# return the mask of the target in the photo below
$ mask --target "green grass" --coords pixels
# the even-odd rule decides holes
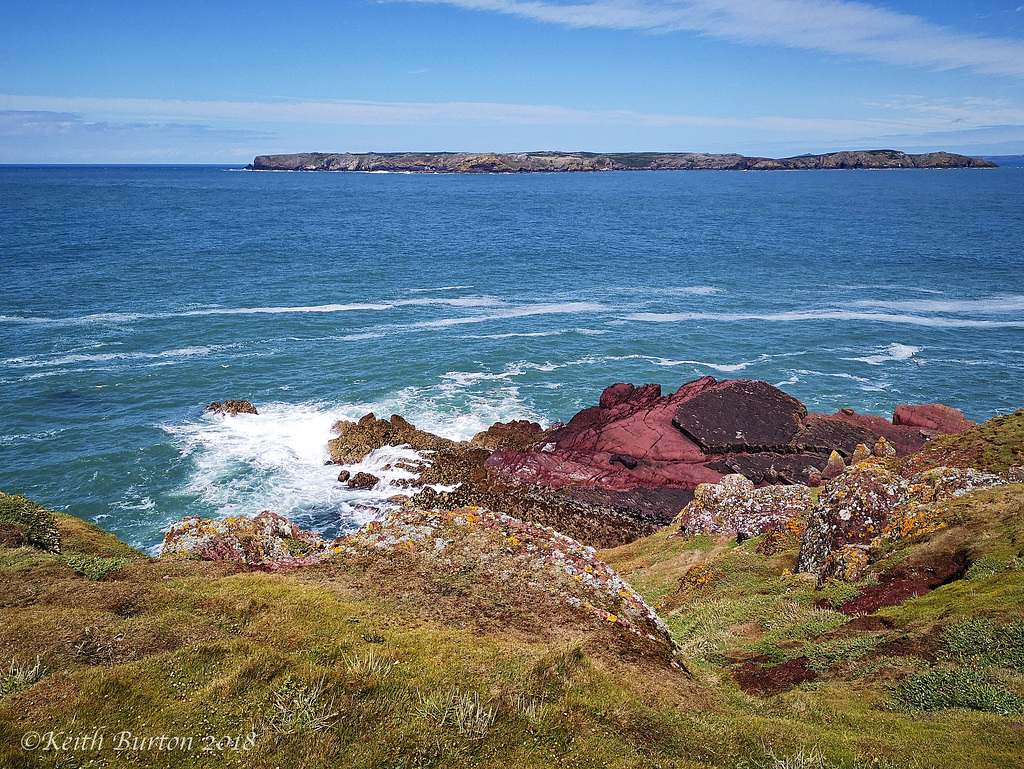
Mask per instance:
[[[1011,715],[1024,712],[1024,698],[1012,691],[992,673],[966,668],[955,668],[929,671],[917,675],[892,690],[894,702],[897,706],[917,710],[932,711],[956,708]]]

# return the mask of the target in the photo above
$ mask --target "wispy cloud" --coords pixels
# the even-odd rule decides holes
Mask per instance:
[[[931,23],[917,16],[895,12],[865,3],[842,0],[593,0],[589,2],[559,2],[555,0],[398,0],[398,1],[449,5],[471,10],[490,11],[577,28],[631,29],[658,32],[687,31],[743,44],[770,45],[822,51],[833,54],[855,56],[885,63],[942,70],[964,68],[987,74],[1024,78],[1024,41],[974,35]]]
[[[724,128],[851,135],[869,132],[911,129],[932,130],[939,124],[931,118],[834,119],[769,115],[744,118],[639,112],[630,110],[582,110],[553,105],[508,104],[480,102],[417,103],[405,102],[328,101],[274,102],[184,101],[148,99],[29,96],[0,94],[0,110],[20,111],[31,120],[40,120],[39,116],[49,113],[56,124],[83,123],[83,113],[93,122],[137,122],[148,120],[163,124],[184,121],[203,121],[216,124],[311,124],[412,126],[486,124],[531,126],[606,126]]]

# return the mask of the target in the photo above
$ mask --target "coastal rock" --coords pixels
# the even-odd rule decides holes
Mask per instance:
[[[234,417],[241,413],[259,415],[257,410],[250,402],[243,400],[228,400],[222,403],[215,402],[206,407],[205,411]]]
[[[347,470],[343,470],[339,472],[337,479],[340,483],[345,483],[349,481],[351,477],[351,472]]]
[[[672,424],[708,454],[772,452],[788,447],[802,427],[802,420],[808,413],[800,401],[765,382],[750,380],[737,380],[718,383],[683,401],[676,410]]]
[[[828,454],[834,450],[844,457],[851,457],[859,444],[874,446],[879,439],[879,435],[865,426],[822,415],[809,415],[805,420],[803,428],[794,438],[793,445],[801,451],[814,452]]]
[[[368,472],[360,471],[348,478],[347,483],[347,487],[351,489],[372,489],[379,483],[380,479],[376,476]]]
[[[868,555],[879,543],[928,532],[944,526],[935,505],[969,491],[1007,483],[1006,477],[973,469],[938,467],[902,478],[878,459],[866,459],[825,485],[812,511],[799,556],[798,571],[812,573],[822,580],[833,578],[858,580],[869,562]]]
[[[490,450],[507,449],[522,451],[528,449],[540,439],[544,432],[540,424],[526,420],[517,420],[507,423],[496,422],[485,431],[476,434],[469,443],[474,446]]]
[[[392,415],[390,420],[378,420],[372,412],[361,418],[358,422],[340,421],[333,426],[337,436],[328,442],[328,448],[333,462],[337,464],[354,464],[365,458],[371,451],[387,446],[407,445],[418,451],[433,451],[454,446],[454,442],[418,429],[399,415]]]
[[[741,475],[726,475],[719,484],[702,484],[697,487],[694,498],[679,514],[674,521],[686,535],[709,534],[747,538],[757,536],[796,518],[806,518],[811,505],[810,489],[803,485],[755,487],[751,481]]]
[[[430,575],[429,586],[441,599],[454,592],[464,612],[467,603],[482,597],[479,592],[500,591],[508,597],[522,594],[532,613],[545,613],[545,605],[570,607],[582,617],[618,634],[632,636],[642,644],[645,654],[661,657],[663,661],[681,666],[678,648],[660,617],[631,587],[595,555],[595,550],[553,529],[502,513],[476,507],[447,510],[407,509],[388,513],[382,521],[369,524],[355,534],[335,541],[338,552],[374,561],[384,554],[408,559],[413,573]]]
[[[327,544],[319,535],[301,529],[283,517],[269,511],[265,511],[254,517],[233,517],[220,520],[210,520],[197,517],[189,517],[172,526],[165,537],[160,557],[184,556],[213,561],[232,561],[252,567],[273,570],[288,566],[309,565],[329,555]]]
[[[915,406],[901,405],[896,408],[893,417],[893,424],[920,428],[940,434],[956,435],[976,426],[975,422],[965,419],[963,413],[956,409],[940,404],[928,404]]]
[[[739,473],[757,484],[808,484],[810,477],[826,465],[826,458],[819,454],[782,454],[771,452],[761,452],[752,454],[740,454],[708,464],[711,468],[726,473]]]

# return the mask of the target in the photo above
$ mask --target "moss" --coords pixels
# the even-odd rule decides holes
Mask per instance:
[[[57,553],[61,552],[61,537],[54,515],[44,508],[22,496],[12,496],[0,492],[0,525],[15,527],[29,544],[44,551]]]
[[[941,465],[969,467],[996,473],[1005,473],[1009,468],[1024,464],[1024,408],[1013,413],[994,418],[959,435],[941,436],[931,440],[913,461],[923,467],[932,467]]]

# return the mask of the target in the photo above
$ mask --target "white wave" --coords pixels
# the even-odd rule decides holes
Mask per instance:
[[[567,303],[545,303],[513,307],[506,310],[486,315],[480,315],[451,318],[408,324],[403,327],[411,329],[427,329],[448,327],[457,325],[496,321],[547,314],[577,314],[608,311],[609,308],[602,304],[590,302],[571,302]]]
[[[53,358],[46,358],[42,356],[35,356],[28,358],[14,358],[5,360],[2,365],[25,368],[74,365],[80,363],[101,363],[115,361],[148,360],[169,358],[174,359],[203,356],[215,351],[228,348],[230,346],[206,346],[182,348],[157,352],[119,352],[88,354],[74,354]]]
[[[900,361],[917,360],[915,356],[922,348],[896,343],[891,343],[886,347],[879,350],[875,353],[870,355],[859,357],[851,357],[841,358],[844,360],[857,361],[878,366],[890,361]]]
[[[874,307],[891,310],[902,310],[914,312],[935,313],[1005,314],[1024,311],[1024,295],[1009,295],[1005,296],[970,299],[924,300],[897,300],[893,301],[871,300],[861,300],[853,302],[854,307]]]
[[[334,408],[318,403],[297,404],[271,403],[259,405],[259,415],[240,414],[234,417],[206,414],[182,424],[161,426],[171,435],[181,454],[191,465],[189,480],[178,493],[195,498],[201,510],[213,510],[216,517],[250,516],[267,509],[299,521],[313,510],[337,510],[339,518],[352,518],[355,505],[384,499],[380,494],[356,493],[337,481],[338,467],[324,464],[329,459],[328,444],[335,421],[355,416],[350,409]]]
[[[417,288],[407,289],[411,293],[456,290],[469,289],[473,288],[473,285],[454,285],[450,286],[435,287],[423,288]]]
[[[793,322],[830,320],[879,322],[941,328],[1024,328],[1024,320],[1010,320],[1006,321],[931,317],[886,313],[875,313],[825,309],[793,311],[774,313],[636,313],[625,316],[626,320],[649,322],[719,321],[726,322],[746,321]]]
[[[439,298],[430,298],[399,300],[394,302],[392,306],[442,306],[465,307],[485,307],[500,306],[506,303],[494,297],[482,296],[477,297],[462,297],[449,299]]]

